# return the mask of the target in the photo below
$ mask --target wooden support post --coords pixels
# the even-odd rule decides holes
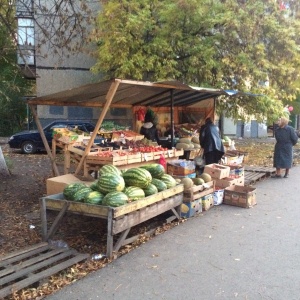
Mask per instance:
[[[48,155],[50,159],[52,164],[52,168],[55,176],[59,176],[60,174],[50,148],[47,140],[44,133],[43,128],[41,124],[37,115],[37,105],[29,105],[30,108],[34,117],[38,130],[40,134],[46,150]]]
[[[96,136],[101,126],[107,112],[110,107],[112,101],[115,94],[120,83],[120,80],[117,80],[112,83],[108,92],[106,96],[106,102],[101,113],[94,130],[83,155],[76,169],[75,174],[76,175],[78,174],[83,165],[85,159],[87,155],[90,151],[91,147],[94,142]]]

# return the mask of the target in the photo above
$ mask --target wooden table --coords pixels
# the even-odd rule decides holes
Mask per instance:
[[[43,197],[40,200],[42,227],[42,235],[43,241],[47,241],[54,235],[62,221],[63,216],[68,212],[82,215],[95,217],[107,220],[107,249],[106,254],[108,258],[113,258],[113,253],[118,251],[120,247],[129,243],[133,242],[132,238],[126,240],[127,235],[132,227],[148,220],[167,211],[171,210],[176,218],[180,219],[180,211],[183,200],[183,185],[181,184],[175,187],[127,204],[119,207],[112,207],[69,201],[65,200],[62,193]],[[59,212],[49,230],[47,224],[47,210],[55,210]],[[119,238],[114,245],[114,235],[121,233]]]

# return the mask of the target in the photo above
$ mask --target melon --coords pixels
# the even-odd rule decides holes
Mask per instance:
[[[194,180],[194,184],[197,185],[203,185],[201,184],[205,183],[204,179],[200,178],[195,178]]]
[[[182,182],[184,186],[184,190],[190,189],[194,184],[192,179],[190,178],[184,178],[181,180],[181,184]]]
[[[201,178],[206,182],[204,183],[209,182],[212,180],[211,175],[210,175],[207,173],[203,173],[198,177]]]
[[[199,137],[192,137],[192,140],[191,138],[192,143],[196,144],[200,144]]]

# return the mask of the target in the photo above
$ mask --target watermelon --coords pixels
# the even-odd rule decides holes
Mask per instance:
[[[141,168],[134,168],[127,170],[123,175],[124,181],[125,179],[126,186],[134,186],[142,188],[142,189],[145,188],[151,183],[152,177],[149,171],[146,170]]]
[[[160,179],[166,184],[168,189],[176,186],[176,181],[172,176],[168,174],[164,174]]]
[[[74,200],[74,195],[78,190],[88,187],[85,184],[81,183],[74,183],[66,186],[63,191],[64,198],[68,200]]]
[[[83,202],[85,198],[88,193],[92,192],[92,189],[88,187],[87,187],[80,189],[75,193],[73,197],[73,201],[79,202]]]
[[[148,185],[149,186],[143,189],[146,197],[154,194],[158,193],[158,189],[157,188],[154,184],[151,183]]]
[[[135,201],[140,199],[145,198],[145,193],[142,188],[131,186],[130,187],[126,187],[124,191],[123,192],[127,195],[129,200],[131,201]]]
[[[165,170],[163,166],[161,164],[155,163],[151,163],[153,164],[147,164],[140,167],[141,168],[145,169],[149,171],[153,178],[157,178],[160,179],[160,178],[164,173],[165,175]]]
[[[98,191],[98,181],[97,180],[93,182],[89,187],[94,191]]]
[[[104,195],[97,191],[92,191],[88,193],[87,193],[84,199],[85,204],[86,203],[93,204],[101,204],[104,197]]]
[[[125,183],[123,178],[122,176],[110,173],[109,173],[102,176],[98,179],[98,191],[101,193],[106,194],[110,192],[115,191],[121,192],[125,187]]]
[[[128,201],[129,200],[127,195],[124,193],[116,191],[112,191],[114,192],[110,192],[103,198],[102,202],[102,205],[116,207],[126,204]]]
[[[109,165],[104,165],[99,171],[100,176],[108,174],[112,174],[121,175],[121,171],[116,167],[114,165],[108,164]]]
[[[153,178],[151,183],[157,188],[158,192],[160,192],[167,189],[167,185],[161,180],[159,179]]]

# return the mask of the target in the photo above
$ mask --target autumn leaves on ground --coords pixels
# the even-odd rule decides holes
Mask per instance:
[[[39,208],[39,198],[44,195],[46,188],[46,179],[52,176],[50,162],[46,154],[26,155],[10,150],[0,138],[0,145],[5,156],[12,173],[11,177],[2,178],[0,188],[0,255],[4,255],[31,245],[41,242],[41,224]],[[105,253],[106,245],[106,223],[100,219],[70,215],[64,219],[64,227],[59,229],[54,239],[66,242],[68,246],[75,249],[79,252],[92,254],[99,253]],[[35,286],[19,291],[6,299],[40,299],[65,285],[77,280],[89,273],[104,266],[109,261],[105,260],[92,260],[78,264],[52,277],[39,287]],[[248,160],[247,165],[266,166],[272,166],[273,160],[273,152],[275,141],[272,137],[265,139],[235,139],[235,146],[237,150],[248,152]],[[175,221],[169,225],[165,223],[165,217],[159,217],[134,227],[131,232],[132,235],[140,235],[139,241],[121,248],[119,255],[125,254],[148,239],[143,233],[151,229],[156,228],[155,234],[160,234],[179,223]],[[298,143],[294,149],[294,165],[300,164],[300,146]],[[56,213],[50,211],[49,216],[50,223],[54,218]]]

